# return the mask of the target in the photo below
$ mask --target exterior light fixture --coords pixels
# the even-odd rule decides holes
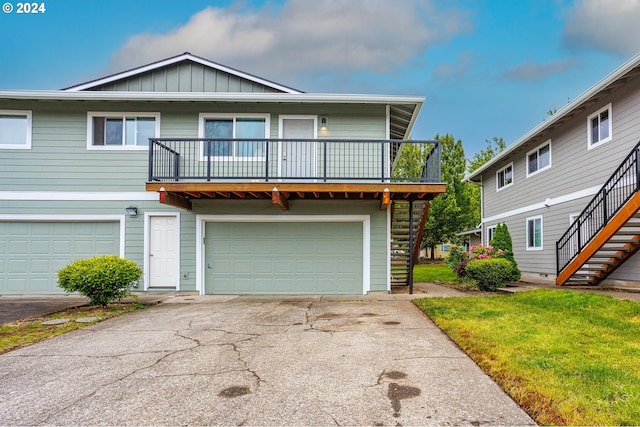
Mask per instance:
[[[321,120],[321,125],[323,128],[327,126],[327,119],[326,117],[322,117]]]
[[[137,207],[131,206],[130,206],[125,209],[127,215],[130,216],[134,217],[137,216]]]

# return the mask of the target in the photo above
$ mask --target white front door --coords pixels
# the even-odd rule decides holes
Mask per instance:
[[[178,220],[178,216],[150,216],[149,221],[149,287],[167,287],[176,288],[178,283],[179,255]]]
[[[308,140],[315,140],[316,136],[316,118],[307,116],[299,117],[288,116],[290,117],[281,117],[281,138],[293,140],[282,142],[280,149],[280,172],[279,176],[282,178],[294,178],[315,177],[316,142]]]

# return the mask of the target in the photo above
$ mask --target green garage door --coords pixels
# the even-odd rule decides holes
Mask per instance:
[[[363,294],[363,228],[361,222],[307,223],[293,222],[229,223],[207,222],[205,229],[205,292],[209,294]]]
[[[57,287],[57,271],[68,264],[72,260],[107,254],[119,254],[119,222],[0,222],[0,294],[39,294],[64,293],[62,289]]]

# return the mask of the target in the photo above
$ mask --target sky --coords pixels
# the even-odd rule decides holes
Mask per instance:
[[[48,0],[36,2],[38,13],[18,13],[21,4],[13,0],[0,0],[0,90],[46,90],[63,88],[187,52],[309,93],[376,94],[423,96],[426,100],[410,137],[415,140],[431,140],[438,134],[450,134],[462,141],[467,159],[486,147],[486,141],[498,137],[511,144],[546,118],[549,111],[560,109],[640,51],[640,0],[211,0]]]

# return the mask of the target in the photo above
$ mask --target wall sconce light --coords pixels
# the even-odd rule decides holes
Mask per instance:
[[[321,127],[325,128],[327,125],[327,119],[326,117],[322,117],[321,120]]]
[[[133,217],[137,216],[137,207],[131,206],[130,206],[125,209],[128,216],[132,216]]]

